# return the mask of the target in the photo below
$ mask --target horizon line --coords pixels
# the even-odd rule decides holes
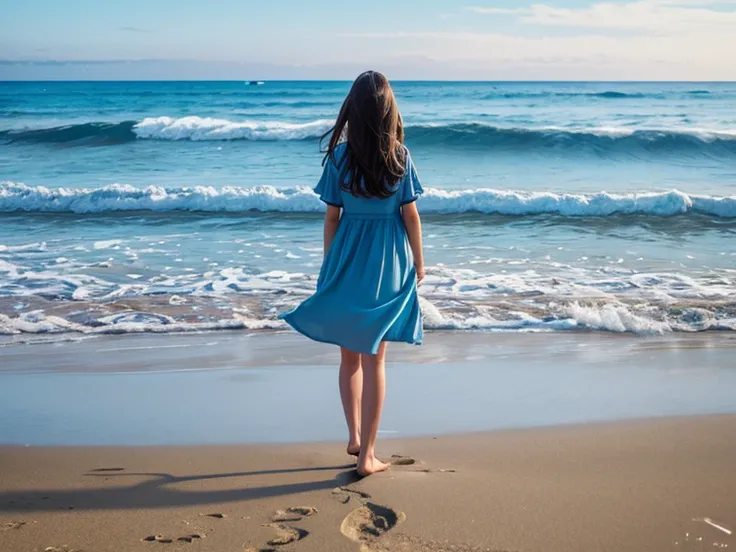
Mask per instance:
[[[406,79],[394,78],[389,80],[394,83],[489,83],[582,83],[641,84],[650,83],[655,84],[664,83],[675,84],[698,83],[727,84],[736,84],[736,80],[707,80],[703,79],[687,80],[660,80],[626,79],[617,80],[595,79],[462,79]],[[205,82],[244,83],[256,81],[266,83],[322,82],[351,83],[355,79],[335,79],[331,78],[319,79],[305,79],[301,78],[285,79],[209,79],[202,78],[184,79],[71,79],[58,78],[60,79],[0,79],[0,84],[13,83],[114,83],[133,82],[166,83],[175,82],[184,83]]]

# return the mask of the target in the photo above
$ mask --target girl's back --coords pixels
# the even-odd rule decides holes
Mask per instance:
[[[399,217],[401,213],[401,207],[416,200],[422,191],[417,174],[408,151],[404,147],[405,153],[405,160],[404,175],[393,187],[393,193],[386,198],[367,197],[354,195],[348,188],[349,176],[345,170],[349,143],[345,142],[336,147],[333,157],[327,159],[324,173],[315,190],[324,202],[343,209],[342,217],[361,216],[390,217]]]

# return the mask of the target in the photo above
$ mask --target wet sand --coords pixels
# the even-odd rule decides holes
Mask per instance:
[[[219,332],[199,335],[129,336],[99,338],[73,343],[0,348],[0,444],[37,445],[180,445],[334,441],[344,438],[344,422],[336,384],[339,355],[333,346],[316,345],[294,334],[259,335]],[[389,356],[387,400],[380,437],[408,437],[649,417],[736,413],[736,373],[733,362],[736,340],[727,334],[639,338],[598,334],[454,334],[432,333],[424,347],[392,346]]]
[[[78,334],[55,335],[31,334],[0,336],[0,372],[100,372],[228,369],[291,366],[333,365],[340,359],[336,347],[313,342],[293,332],[252,332],[223,330],[213,332],[82,336]],[[485,332],[429,331],[422,347],[391,343],[388,356],[388,365],[415,364],[436,364],[481,361],[497,364],[543,360],[553,366],[563,363],[599,365],[636,361],[639,356],[657,354],[676,367],[689,365],[690,358],[683,356],[683,351],[696,351],[699,366],[731,366],[727,359],[736,349],[736,332],[676,333],[646,336],[600,332]]]
[[[415,552],[503,550],[556,551],[710,551],[736,547],[732,531],[736,529],[736,439],[736,416],[672,418],[519,430],[429,438],[383,440],[380,452],[398,462],[389,472],[358,481],[340,443],[331,444],[164,447],[60,448],[0,447],[0,551],[41,551],[130,552],[159,550],[240,551],[284,550],[321,552],[350,550]]]

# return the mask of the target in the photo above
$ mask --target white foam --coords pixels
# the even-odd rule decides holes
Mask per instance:
[[[327,120],[320,120],[303,123],[269,122],[247,121],[235,122],[224,119],[191,116],[182,118],[162,117],[146,118],[134,126],[133,130],[138,138],[166,140],[190,140],[194,141],[211,140],[235,140],[239,139],[254,140],[300,140],[310,138],[320,137],[331,129],[335,122]]]
[[[17,278],[19,274],[19,268],[16,264],[0,259],[0,273],[5,273],[5,276],[9,278]]]
[[[610,126],[573,128],[557,126],[547,126],[529,129],[533,131],[544,132],[563,132],[571,134],[589,134],[602,137],[619,138],[632,136],[637,134],[660,135],[682,135],[698,139],[704,142],[710,142],[716,140],[736,140],[736,129],[724,128],[684,127],[680,126],[662,127],[624,127]]]
[[[432,330],[537,331],[592,330],[641,335],[660,334],[671,332],[693,332],[713,330],[736,331],[736,317],[716,313],[705,309],[690,308],[682,314],[653,305],[647,306],[625,304],[614,300],[610,302],[557,304],[549,303],[549,310],[542,316],[516,310],[508,302],[505,308],[495,310],[477,304],[475,309],[456,310],[449,306],[420,297],[425,329]],[[287,309],[274,305],[267,317],[259,316],[242,306],[232,308],[226,318],[202,320],[195,322],[181,320],[167,314],[152,312],[124,312],[95,318],[93,323],[78,322],[37,310],[13,315],[0,313],[0,335],[35,334],[64,334],[73,333],[85,335],[143,333],[165,333],[227,329],[280,330],[287,328],[283,321],[276,318],[277,313]],[[172,305],[186,302],[180,296],[171,295]]]
[[[95,189],[75,188],[50,188],[11,182],[0,182],[0,212],[53,212],[98,213],[117,211],[186,211],[219,212],[275,211],[286,212],[322,212],[323,206],[314,193],[308,187],[276,188],[271,186],[214,188],[210,186],[167,188],[152,186],[145,188],[116,184]],[[736,196],[721,197],[689,194],[676,190],[664,192],[637,192],[618,194],[602,192],[591,194],[563,194],[551,192],[506,191],[485,188],[460,190],[449,190],[428,188],[420,201],[422,212],[451,214],[473,212],[487,214],[517,215],[554,214],[565,216],[608,216],[618,214],[644,214],[656,216],[670,216],[694,212],[729,218],[736,217]]]
[[[420,296],[420,304],[426,329],[441,330],[485,330],[508,331],[518,330],[537,331],[545,331],[571,329],[576,325],[574,321],[563,319],[542,320],[521,312],[513,313],[516,317],[504,320],[500,320],[488,315],[478,315],[464,316],[457,314],[444,314],[433,304],[425,298]]]
[[[583,305],[575,301],[565,309],[571,319],[581,326],[591,329],[621,333],[632,333],[641,335],[652,334],[661,334],[673,330],[669,324],[635,314],[625,304]]]
[[[5,182],[0,184],[0,211],[97,213],[120,211],[169,211],[244,212],[252,210],[294,212],[317,212],[323,209],[317,196],[307,187],[282,189],[266,186],[250,188],[226,187],[218,189],[204,186],[168,189],[152,186],[143,189],[125,185],[116,184],[95,189],[34,187]]]
[[[13,246],[1,245],[0,243],[0,252],[16,253],[19,252],[44,252],[48,249],[45,242],[37,242],[33,243]],[[1,194],[2,190],[0,187],[0,194]],[[0,182],[0,186],[3,184]],[[0,199],[2,196],[0,195]]]
[[[89,326],[69,321],[60,317],[47,315],[39,310],[13,317],[0,313],[0,335],[35,334],[57,334],[70,332],[88,335],[141,333],[166,333],[242,329],[252,330],[275,329],[286,329],[286,324],[279,320],[262,320],[236,315],[234,319],[227,319],[208,322],[182,322],[163,315],[140,316],[147,313],[136,313],[106,317],[97,320],[97,325]]]
[[[134,124],[130,121],[95,123],[79,120],[63,120],[47,121],[42,125],[24,125],[4,131],[17,138],[24,133],[42,130],[68,132],[76,126],[83,127],[82,132],[91,132],[96,135],[123,130],[127,134],[131,124],[133,134],[139,139],[162,140],[220,141],[227,140],[300,140],[320,137],[330,131],[334,124],[334,120],[322,119],[308,121],[250,120],[241,121],[192,115],[178,118],[169,116],[147,117]],[[736,140],[736,129],[715,124],[712,128],[673,125],[661,120],[659,126],[619,126],[614,123],[595,127],[579,125],[573,126],[548,125],[532,126],[516,126],[498,125],[479,120],[454,121],[450,120],[416,120],[405,125],[408,130],[428,131],[437,132],[441,139],[443,132],[454,133],[484,134],[537,136],[544,139],[546,135],[575,136],[595,136],[616,140],[637,137],[644,141],[672,138],[694,139],[703,143]],[[57,124],[50,129],[48,124]]]
[[[457,190],[428,189],[421,201],[422,212],[450,213],[463,212],[495,213],[507,215],[556,214],[567,216],[608,216],[616,214],[646,214],[660,216],[670,216],[694,211],[725,217],[736,217],[736,196],[724,197],[692,196],[677,190],[666,192],[639,192],[620,194],[601,192],[593,194],[560,194],[552,192],[538,192],[506,191],[490,189]]]
[[[122,243],[122,240],[109,240],[105,241],[97,241],[93,244],[93,248],[96,250],[112,248]]]

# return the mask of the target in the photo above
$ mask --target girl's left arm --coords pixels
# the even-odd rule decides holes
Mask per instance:
[[[336,233],[339,224],[341,211],[341,207],[332,205],[328,205],[325,217],[324,226],[324,256],[326,256],[329,250]]]
[[[417,209],[416,202],[412,201],[402,207],[402,216],[406,229],[411,250],[413,254],[418,283],[421,283],[425,276],[423,249],[422,240],[422,229],[420,216]]]

